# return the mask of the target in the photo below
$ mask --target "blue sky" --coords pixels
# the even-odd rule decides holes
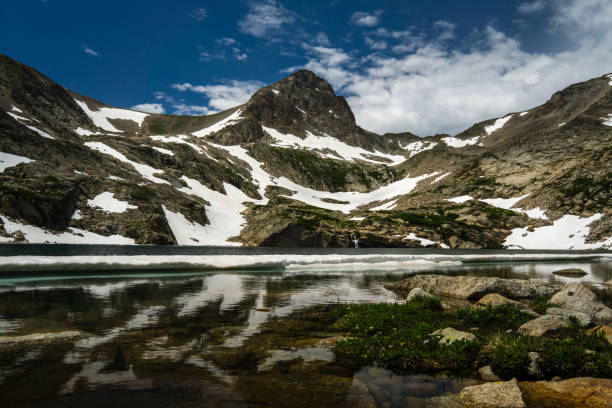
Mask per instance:
[[[116,106],[176,114],[207,114],[245,102],[253,91],[302,67],[310,68],[332,83],[337,92],[347,97],[360,125],[375,132],[410,131],[423,135],[442,132],[457,133],[475,122],[536,106],[568,84],[612,72],[612,2],[605,0],[536,0],[522,1],[494,0],[430,1],[365,1],[331,0],[306,2],[266,0],[204,1],[132,1],[0,0],[0,35],[4,40],[0,52],[35,68],[70,89]]]

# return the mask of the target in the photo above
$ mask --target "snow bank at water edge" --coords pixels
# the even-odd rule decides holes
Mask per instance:
[[[94,125],[107,131],[114,132],[123,132],[115,127],[107,120],[110,119],[119,119],[135,121],[140,128],[144,119],[150,114],[123,109],[102,107],[95,111],[90,110],[86,103],[75,99],[75,101],[87,116],[90,118]]]
[[[530,232],[527,227],[513,229],[511,233],[505,240],[504,245],[508,246],[513,245],[517,245],[526,249],[587,249],[612,248],[612,238],[596,243],[586,243],[585,239],[589,234],[590,230],[589,225],[593,222],[601,218],[604,214],[596,214],[587,218],[583,218],[573,215],[567,215],[554,221],[552,225],[539,227]]]
[[[11,153],[0,152],[0,173],[4,172],[6,168],[12,167],[22,163],[29,163],[35,161],[26,157],[10,154]]]

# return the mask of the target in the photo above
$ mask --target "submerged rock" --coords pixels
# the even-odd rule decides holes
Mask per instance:
[[[493,294],[488,294],[482,297],[473,307],[490,307],[497,308],[495,307],[505,306],[514,307],[520,310],[525,313],[535,317],[539,317],[540,315],[532,310],[526,305],[520,302],[515,301],[507,298],[497,293],[491,293]]]
[[[433,295],[451,297],[463,299],[476,300],[488,294],[497,293],[512,299],[551,295],[560,290],[563,286],[553,284],[517,279],[505,279],[493,277],[482,277],[460,276],[456,277],[440,275],[419,275],[397,282],[386,284],[385,288],[401,295],[407,295],[413,288],[420,288]]]
[[[561,329],[570,325],[571,321],[567,316],[555,315],[544,315],[528,322],[519,327],[517,333],[537,337],[541,336],[549,332]]]
[[[455,329],[451,327],[448,327],[444,329],[437,330],[431,333],[432,336],[441,336],[438,344],[444,345],[448,345],[453,343],[457,341],[472,341],[476,340],[476,336],[468,332],[460,331]]]
[[[587,275],[588,273],[581,269],[577,268],[568,268],[566,269],[559,270],[552,272],[555,276],[556,275],[567,277],[581,277]]]
[[[555,382],[549,381],[527,382],[521,382],[519,385],[524,397],[525,402],[530,406],[541,408],[555,408],[559,407],[568,408],[612,408],[612,379],[605,379],[582,377],[584,378],[576,378]]]
[[[554,304],[562,308],[576,311],[584,313],[590,316],[595,323],[606,323],[612,320],[612,310],[596,299],[595,293],[579,283],[573,283],[566,286],[564,289],[557,293],[551,298],[550,303]]]

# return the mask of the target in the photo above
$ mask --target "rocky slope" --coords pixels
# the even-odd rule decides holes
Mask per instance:
[[[491,248],[516,245],[531,248],[609,248],[612,244],[612,212],[610,202],[612,126],[612,76],[604,76],[571,86],[553,95],[548,102],[531,110],[481,122],[456,136],[442,135],[421,138],[409,133],[378,135],[359,128],[345,99],[336,95],[330,85],[310,71],[301,71],[256,92],[246,104],[214,115],[195,117],[149,114],[115,108],[67,90],[36,71],[5,56],[0,57],[0,239],[4,241],[141,244],[307,246],[353,246],[351,235],[357,235],[361,246]]]

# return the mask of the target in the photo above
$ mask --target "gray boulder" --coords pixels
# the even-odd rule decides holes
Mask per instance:
[[[479,373],[482,380],[490,382],[501,381],[502,379],[496,375],[493,371],[491,366],[487,364],[487,366],[482,367],[479,369]]]
[[[564,289],[557,293],[551,298],[550,303],[554,304],[562,308],[576,311],[584,313],[590,316],[594,323],[606,323],[612,321],[612,310],[599,301],[594,293],[580,283],[573,283],[566,286]]]
[[[574,317],[578,322],[581,326],[587,326],[591,324],[592,320],[588,314],[573,310],[556,307],[546,309],[546,315],[559,315],[568,317]]]
[[[567,316],[555,315],[544,315],[528,322],[518,328],[517,333],[537,337],[541,336],[551,331],[557,330],[566,327],[571,323],[569,318]]]
[[[505,279],[493,277],[483,277],[461,276],[456,277],[440,275],[419,275],[397,282],[386,284],[386,288],[405,297],[413,288],[420,288],[433,295],[463,299],[477,300],[487,294],[496,293],[512,299],[551,295],[560,290],[563,286],[554,284],[547,284],[542,282],[516,279]]]
[[[543,374],[540,367],[540,361],[541,357],[539,353],[535,352],[529,352],[528,354],[530,359],[530,363],[528,369],[528,374],[533,378],[543,378]]]
[[[457,402],[466,407],[481,408],[525,408],[526,405],[523,399],[522,394],[516,379],[505,382],[491,382],[479,385],[466,387],[458,394],[452,397]]]
[[[501,295],[496,293],[484,295],[473,307],[475,308],[480,307],[494,307],[506,306],[513,307],[518,309],[525,313],[535,317],[539,317],[540,315],[532,310],[526,305],[520,302],[509,299]]]
[[[413,288],[409,293],[406,298],[406,301],[409,301],[417,297],[432,298],[437,298],[424,290],[420,288]]]

